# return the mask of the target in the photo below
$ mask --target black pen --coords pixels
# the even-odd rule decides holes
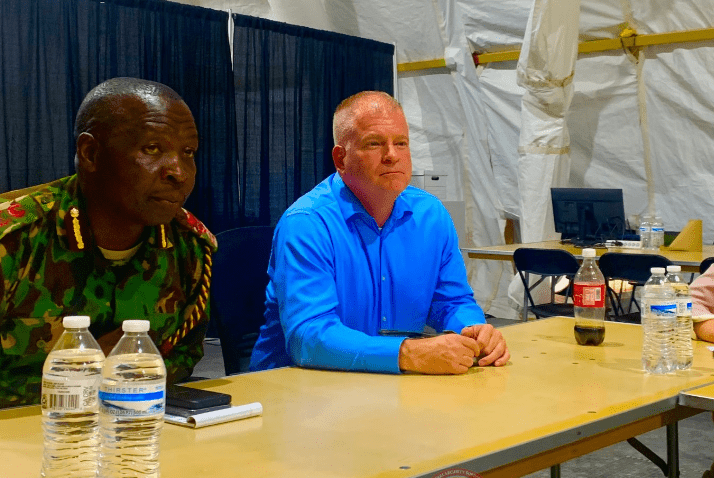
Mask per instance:
[[[414,331],[403,331],[397,330],[383,329],[379,331],[379,336],[393,336],[397,337],[418,338],[428,338],[446,334],[453,334],[456,332],[449,330],[445,330],[441,333],[418,332]]]

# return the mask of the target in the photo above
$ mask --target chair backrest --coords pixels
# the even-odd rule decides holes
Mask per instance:
[[[248,360],[260,328],[265,322],[264,316],[266,295],[266,289],[269,279],[267,272],[272,243],[274,226],[253,226],[231,229],[217,234],[218,250],[213,258],[211,294],[211,321],[215,321],[221,343],[225,369],[227,375],[247,370]]]
[[[602,255],[599,260],[599,267],[607,281],[607,292],[610,302],[609,314],[611,314],[612,320],[634,323],[641,323],[640,306],[635,298],[635,291],[638,286],[643,286],[651,275],[650,268],[655,267],[665,267],[672,264],[670,260],[657,254],[634,254],[609,252]],[[622,298],[622,292],[616,292],[610,283],[614,280],[628,281],[632,287],[628,304],[625,308]],[[631,311],[634,305],[636,311]]]
[[[600,257],[598,264],[601,271],[607,279],[617,279],[644,284],[650,276],[650,269],[653,267],[665,267],[673,264],[670,260],[662,256],[655,254],[634,254],[611,252],[607,252]]]
[[[514,251],[513,261],[524,287],[523,321],[527,320],[529,310],[535,314],[536,318],[563,315],[573,316],[572,304],[564,303],[556,304],[555,295],[555,277],[566,277],[572,280],[579,268],[579,264],[576,258],[568,251],[557,249],[519,248]],[[545,304],[536,304],[532,292],[546,277],[550,277],[550,302]],[[532,284],[530,280],[530,273],[541,277]],[[566,298],[572,296],[572,289],[569,284],[565,294]]]
[[[708,268],[713,264],[714,264],[714,257],[709,257],[705,259],[700,263],[699,270],[700,274],[702,274],[707,271]]]
[[[564,250],[556,249],[519,248],[514,251],[513,259],[516,269],[520,272],[526,272],[540,275],[551,276],[566,276],[573,277],[579,268],[579,264],[576,258],[569,252]]]

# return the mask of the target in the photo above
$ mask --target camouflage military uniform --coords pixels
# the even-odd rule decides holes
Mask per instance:
[[[203,354],[202,341],[207,324],[211,253],[216,249],[215,237],[191,214],[182,209],[170,224],[148,228],[144,241],[131,259],[116,262],[106,259],[94,245],[92,235],[83,212],[83,199],[78,190],[78,181],[76,175],[53,182],[44,188],[13,201],[0,203],[0,408],[38,402],[44,360],[63,330],[62,317],[68,315],[88,315],[91,319],[90,331],[99,340],[108,334],[118,335],[123,319],[147,319],[151,321],[151,335],[164,355],[170,382],[187,377]]]

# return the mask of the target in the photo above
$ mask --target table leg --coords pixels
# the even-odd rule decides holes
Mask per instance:
[[[650,449],[634,437],[627,440],[630,445],[651,461],[661,469],[665,477],[670,478],[679,478],[680,474],[679,467],[678,444],[678,426],[676,422],[666,425],[666,444],[667,460],[666,462]]]
[[[550,467],[550,477],[553,478],[561,478],[560,468],[560,464],[557,464]]]
[[[667,444],[667,448],[668,478],[679,478],[680,474],[679,466],[678,445],[678,423],[674,422],[666,426]]]
[[[526,284],[524,284],[524,293],[523,312],[522,317],[523,315],[523,322],[527,322],[528,318],[528,303],[529,305],[528,296],[528,290],[527,290],[529,282],[529,273],[525,271],[525,280]]]

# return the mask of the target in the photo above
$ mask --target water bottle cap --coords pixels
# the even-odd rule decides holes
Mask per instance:
[[[679,265],[668,265],[666,268],[667,272],[681,272],[681,266]]]
[[[582,250],[582,254],[584,258],[591,258],[596,257],[596,253],[595,249],[591,248],[586,248]]]
[[[66,330],[66,328],[87,328],[90,324],[90,316],[65,316],[63,319],[63,326]]]
[[[651,269],[651,273],[654,274],[664,274],[665,272],[665,268],[661,267],[652,267]]]
[[[145,332],[149,330],[150,326],[150,322],[147,320],[124,320],[122,323],[122,330],[125,332]]]

